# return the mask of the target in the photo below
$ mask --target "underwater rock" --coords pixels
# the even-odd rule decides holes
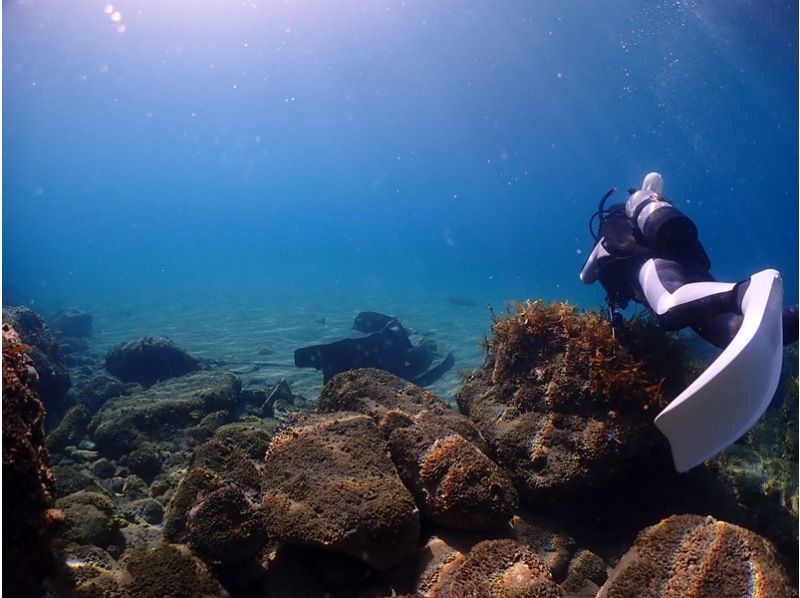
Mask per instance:
[[[227,597],[228,593],[210,573],[202,562],[192,556],[189,551],[182,547],[165,544],[150,551],[139,549],[129,550],[123,562],[128,575],[124,585],[125,595],[140,598],[161,598],[165,596],[190,596],[198,598]]]
[[[560,582],[566,579],[569,565],[576,548],[575,541],[568,534],[552,521],[543,519],[527,513],[521,513],[514,516],[511,522],[512,534],[514,539],[535,551],[537,555],[548,567],[556,582]]]
[[[278,422],[255,419],[223,424],[214,432],[212,439],[238,447],[245,452],[247,456],[258,461],[263,461],[268,446]]]
[[[485,364],[472,374],[457,396],[459,408],[473,420],[489,442],[498,463],[510,471],[523,499],[530,504],[581,499],[587,491],[610,486],[615,482],[632,476],[657,442],[665,443],[652,426],[652,414],[670,393],[684,389],[688,374],[680,347],[652,324],[636,321],[628,322],[623,345],[615,338],[608,323],[598,314],[578,312],[576,307],[565,304],[545,305],[538,301],[519,304],[504,318],[496,318]]]
[[[26,307],[3,307],[3,322],[9,324],[17,333],[22,343],[31,347],[27,352],[38,375],[38,380],[35,385],[37,393],[42,402],[50,412],[60,409],[64,398],[71,385],[69,374],[61,358],[58,341],[39,315]]]
[[[146,481],[150,481],[161,472],[162,458],[156,446],[151,443],[145,442],[140,445],[128,454],[125,460],[125,464],[130,471],[139,476]]]
[[[88,425],[91,419],[91,414],[85,406],[80,404],[68,409],[58,424],[48,435],[46,441],[48,449],[52,452],[56,452],[63,451],[66,446],[71,445],[77,445],[83,438],[86,433]]]
[[[108,479],[114,476],[116,470],[116,466],[112,462],[105,458],[100,458],[91,465],[91,470],[94,475],[101,479]]]
[[[566,596],[576,598],[581,597],[594,598],[599,590],[608,578],[608,572],[606,564],[600,556],[586,549],[578,551],[570,562],[566,579],[560,585]]]
[[[126,518],[130,515],[132,522],[142,522],[154,525],[160,524],[164,516],[164,510],[162,505],[156,500],[152,498],[142,498],[131,502],[126,509]]]
[[[127,387],[119,381],[114,378],[104,375],[100,375],[92,378],[78,389],[77,396],[78,403],[85,405],[92,414],[96,413],[109,399],[120,396],[126,395],[130,393]]]
[[[186,374],[200,369],[201,365],[200,361],[190,355],[183,349],[175,344],[168,338],[147,336],[140,339],[120,344],[112,348],[106,356],[106,367],[109,372],[124,382],[136,382],[146,386],[150,386],[158,382]]]
[[[55,506],[64,512],[65,524],[59,535],[59,541],[65,544],[95,545],[106,550],[111,554],[118,556],[124,547],[124,541],[117,523],[115,519],[114,506],[111,500],[103,494],[96,492],[81,491],[58,499]]]
[[[190,510],[187,520],[188,542],[194,553],[208,562],[217,564],[222,563],[227,565],[248,560],[257,555],[267,542],[267,535],[263,519],[256,505],[250,502],[241,489],[234,485],[227,485],[208,494]]]
[[[464,561],[464,548],[456,548],[453,543],[437,536],[431,536],[417,552],[414,559],[410,559],[399,571],[400,577],[395,583],[401,587],[407,581],[403,578],[411,578],[415,580],[415,587],[406,591],[425,598],[445,595],[440,593],[440,589]],[[406,570],[410,565],[415,571]]]
[[[706,596],[777,596],[789,598],[798,595],[776,557],[775,550],[768,541],[753,532],[729,523],[697,515],[674,515],[640,532],[634,544],[611,573],[598,594],[598,598],[688,598]]]
[[[240,381],[231,373],[203,371],[154,385],[146,390],[130,395],[110,399],[95,416],[89,426],[89,431],[103,456],[115,459],[134,450],[147,441],[160,441],[162,445],[179,445],[185,433],[189,433],[191,428],[198,425],[207,414],[222,410],[231,413],[235,407],[241,387]]]
[[[59,463],[53,466],[56,483],[55,492],[56,497],[62,497],[83,490],[95,492],[103,492],[103,490],[83,465]]]
[[[429,419],[436,419],[439,424],[448,428],[474,443],[481,451],[486,452],[488,446],[473,422],[466,417],[456,412],[437,396],[398,376],[382,370],[369,368],[349,371],[336,375],[324,386],[315,409],[320,413],[333,413],[339,411],[353,411],[371,415],[382,429],[386,425],[382,422],[390,413],[394,415],[398,412],[411,416],[427,410]]]
[[[55,482],[45,441],[44,419],[45,410],[34,389],[37,375],[18,334],[9,324],[2,325],[2,450],[3,458],[2,474],[3,488],[3,595],[42,595],[42,583],[52,572],[53,557],[51,543],[56,515],[52,510]]]
[[[424,411],[413,418],[403,415],[405,425],[397,424],[388,435],[388,442],[393,460],[404,483],[414,494],[423,518],[450,529],[461,530],[491,530],[507,526],[509,520],[518,506],[518,496],[510,477],[473,444],[440,423]]]
[[[74,357],[73,354],[83,353],[89,350],[89,343],[85,338],[75,337],[63,337],[59,337],[59,345],[60,353],[65,356],[73,356],[73,361],[77,364],[82,363],[82,360]]]
[[[415,550],[420,531],[418,510],[411,495],[402,483],[390,458],[385,444],[373,420],[367,416],[350,411],[332,414],[296,416],[281,427],[271,441],[266,457],[264,495],[262,503],[269,535],[282,542],[320,547],[356,557],[378,570],[386,569],[398,563]]]
[[[91,336],[92,332],[92,317],[89,313],[73,308],[69,308],[60,311],[53,316],[51,320],[52,327],[56,334],[61,337],[67,337],[86,338]]]
[[[433,587],[424,595],[435,596],[496,596],[500,597],[523,596],[533,598],[559,598],[563,595],[559,587],[555,584],[547,567],[530,548],[513,540],[486,540],[475,545],[457,566],[448,571],[440,572]]]
[[[317,406],[318,412],[356,411],[373,416],[390,448],[392,458],[404,483],[413,493],[424,518],[451,529],[470,530],[485,530],[505,526],[518,505],[517,493],[509,476],[481,451],[485,444],[472,423],[465,417],[453,411],[437,397],[397,376],[381,370],[365,369],[346,372],[334,377],[324,388]]]
[[[188,541],[187,522],[188,516],[192,508],[206,496],[216,490],[224,487],[225,483],[222,479],[210,472],[199,467],[195,467],[187,472],[179,484],[168,505],[164,530],[164,539],[169,542],[178,543],[184,543]]]
[[[262,489],[264,484],[264,475],[261,468],[239,447],[212,439],[196,449],[192,458],[191,468],[201,468],[214,474],[226,483],[235,485],[247,493],[248,497],[255,502],[260,502]]]

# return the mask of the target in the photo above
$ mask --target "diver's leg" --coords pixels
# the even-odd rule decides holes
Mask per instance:
[[[685,266],[673,261],[661,259],[650,259],[640,269],[638,278],[642,290],[649,306],[654,313],[660,325],[669,331],[690,326],[704,339],[722,349],[733,339],[741,324],[741,297],[745,289],[736,283],[723,283],[714,281],[712,276],[706,271]]]

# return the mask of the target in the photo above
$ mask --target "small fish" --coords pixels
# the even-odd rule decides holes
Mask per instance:
[[[25,352],[32,350],[31,346],[24,344],[20,344],[11,348],[8,352],[11,355],[18,355]]]

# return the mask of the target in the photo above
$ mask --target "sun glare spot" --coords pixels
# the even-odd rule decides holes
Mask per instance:
[[[106,14],[110,14],[112,13],[114,9],[113,5],[109,4],[106,4],[104,8],[105,15]]]
[[[119,24],[116,29],[118,33],[122,34],[123,33],[126,31],[126,26],[123,24]]]
[[[111,15],[111,20],[116,23],[120,22],[122,18],[121,12],[117,11]]]

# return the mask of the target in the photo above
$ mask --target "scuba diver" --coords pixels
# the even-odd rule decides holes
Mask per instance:
[[[598,210],[590,219],[590,230],[596,243],[580,274],[581,281],[587,284],[599,281],[607,293],[608,317],[616,335],[622,324],[622,311],[632,301],[646,305],[663,328],[671,331],[689,326],[704,339],[723,350],[714,362],[655,418],[655,424],[669,440],[676,469],[682,473],[707,460],[740,438],[765,411],[777,388],[782,364],[783,345],[798,340],[798,306],[783,308],[783,288],[779,272],[769,269],[753,274],[749,279],[733,283],[716,281],[710,273],[710,261],[699,239],[696,225],[663,196],[663,177],[653,171],[645,177],[640,189],[630,189],[627,202],[605,207],[606,201],[616,189],[612,188],[602,197]],[[595,218],[600,219],[597,233],[593,226]]]

